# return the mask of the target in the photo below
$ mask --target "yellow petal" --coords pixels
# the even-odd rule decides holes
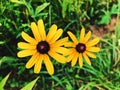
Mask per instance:
[[[67,32],[70,37],[75,44],[78,44],[78,41],[74,34],[73,34],[69,31]]]
[[[90,66],[91,64],[91,62],[87,55],[84,53],[83,52],[83,56],[86,61]]]
[[[92,52],[99,52],[100,50],[100,48],[98,47],[89,47],[88,46],[87,51]]]
[[[70,42],[65,42],[64,45],[66,47],[75,47],[76,45],[74,43]]]
[[[51,49],[56,52],[64,55],[68,55],[69,53],[69,49],[68,49],[64,47],[55,47]]]
[[[86,43],[87,47],[90,47],[95,45],[101,40],[98,38],[96,38]]]
[[[68,41],[68,37],[64,37],[66,38],[63,38],[57,41],[56,42],[51,44],[51,47],[57,47],[62,46]]]
[[[79,65],[81,69],[83,67],[83,63],[82,54],[79,54]]]
[[[53,38],[49,41],[50,44],[54,43],[59,37],[60,39],[61,34],[62,36],[63,30],[62,29],[58,29],[55,34]]]
[[[19,48],[26,49],[36,49],[36,45],[31,45],[33,44],[23,42],[19,42],[18,45]]]
[[[74,55],[75,54],[70,54],[67,58],[67,62],[69,62],[73,59]]]
[[[39,21],[38,19],[38,29],[42,40],[44,41],[46,38],[46,34],[43,21],[41,18]]]
[[[22,32],[22,36],[24,40],[32,44],[35,44],[36,46],[37,42],[37,41],[24,32]]]
[[[50,50],[48,53],[49,53],[49,55],[57,61],[61,63],[66,63],[66,58],[63,56],[57,53]]]
[[[90,39],[91,35],[91,31],[89,31],[84,38],[84,43],[85,43]]]
[[[30,56],[34,54],[35,54],[36,50],[22,50],[23,51],[19,51],[17,54],[18,57],[23,57]]]
[[[76,53],[72,60],[71,65],[72,66],[74,66],[76,63],[79,55],[80,54]]]
[[[42,65],[43,55],[40,55],[38,59],[35,64],[34,69],[34,73],[36,73],[36,74],[40,72],[42,67]]]
[[[26,68],[28,69],[32,67],[37,61],[39,57],[39,54],[37,53],[35,54],[34,54],[26,64]]]
[[[83,27],[82,27],[80,35],[80,43],[83,43],[84,41],[85,32],[85,28]]]
[[[67,62],[70,62],[76,54],[75,50],[69,50],[71,51],[68,57],[67,58]]]
[[[38,28],[35,22],[32,22],[31,25],[31,29],[35,38],[38,42],[41,41],[40,33],[38,32]]]
[[[49,42],[54,36],[57,30],[57,27],[54,23],[50,28],[50,29],[47,35],[46,41]]]
[[[47,70],[50,75],[54,74],[54,69],[53,65],[50,60],[48,56],[48,55],[45,54],[44,57],[44,62]]]
[[[93,53],[86,51],[85,52],[88,56],[92,58],[96,58],[96,57]]]

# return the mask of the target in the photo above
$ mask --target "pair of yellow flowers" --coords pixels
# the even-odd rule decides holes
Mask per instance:
[[[28,62],[27,61],[26,68],[28,68],[28,69],[34,66],[34,73],[38,73],[41,71],[42,63],[44,63],[48,72],[50,75],[54,74],[54,68],[52,62],[50,61],[50,57],[51,57],[55,60],[61,63],[71,62],[71,66],[74,66],[78,60],[79,64],[79,66],[82,67],[83,65],[83,60],[84,60],[90,65],[91,65],[90,58],[89,60],[88,56],[92,58],[96,58],[96,57],[93,52],[99,52],[101,48],[93,46],[95,45],[99,42],[99,38],[96,38],[90,41],[89,40],[91,36],[91,31],[89,31],[85,36],[85,30],[82,26],[82,29],[80,35],[80,40],[77,40],[77,39],[74,34],[73,34],[69,31],[67,32],[72,41],[73,42],[68,41],[68,37],[65,37],[61,39],[59,39],[63,32],[63,30],[61,29],[57,29],[57,26],[54,24],[51,26],[49,31],[47,35],[46,34],[44,24],[42,19],[40,20],[38,20],[37,24],[34,22],[31,23],[31,29],[34,36],[34,38],[33,38],[26,33],[24,32],[22,32],[22,35],[23,39],[27,42],[19,42],[18,45],[19,49],[20,48],[24,50],[19,51],[17,55],[19,57],[21,57],[32,56]],[[70,48],[65,48],[68,47]]]

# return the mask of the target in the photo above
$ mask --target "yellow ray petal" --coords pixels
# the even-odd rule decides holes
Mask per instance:
[[[19,42],[18,45],[19,48],[26,49],[36,49],[36,45],[31,45],[33,44],[23,42]]]
[[[35,22],[32,22],[31,25],[31,29],[35,38],[38,42],[41,41],[40,33],[38,32],[38,28]]]
[[[43,55],[40,55],[38,59],[35,64],[34,69],[34,73],[39,73],[41,71],[42,65]]]
[[[26,64],[26,68],[29,69],[30,68],[35,64],[39,57],[39,53],[35,53],[37,54],[34,54]]]
[[[77,45],[75,43],[71,42],[65,42],[64,45],[66,47],[75,47]]]
[[[85,52],[88,56],[92,58],[96,58],[96,57],[93,53],[86,51]]]
[[[30,50],[23,50],[18,52],[17,55],[19,57],[23,57],[30,56],[34,54],[35,54],[36,50],[32,50],[28,49]]]
[[[63,38],[59,40],[54,43],[51,44],[51,47],[56,47],[63,46],[65,42],[69,41],[68,40],[68,37],[64,37],[66,38]]]
[[[84,53],[83,52],[83,56],[86,61],[90,66],[91,64],[91,62],[87,55]]]
[[[80,43],[83,43],[84,41],[85,32],[85,28],[82,26],[81,32],[80,35]]]
[[[47,70],[50,75],[54,74],[54,69],[53,65],[50,60],[48,56],[48,55],[45,54],[44,57],[44,62]]]
[[[70,50],[64,47],[56,47],[52,48],[52,51],[54,51],[61,54],[66,55],[68,55],[70,51]]]
[[[51,50],[47,53],[49,53],[49,55],[57,61],[61,63],[66,63],[66,58],[63,56],[55,52],[52,52]]]
[[[82,54],[79,54],[79,65],[81,69],[83,67],[83,63]]]
[[[72,60],[71,65],[72,66],[74,66],[76,64],[79,54],[80,53],[76,53]]]
[[[43,21],[41,18],[39,21],[38,19],[38,29],[42,40],[44,41],[46,38],[46,34]]]
[[[95,45],[101,40],[98,38],[96,38],[86,43],[87,47],[90,47]]]
[[[89,31],[84,38],[84,43],[85,43],[90,39],[91,35],[91,31]]]
[[[89,47],[88,46],[87,51],[92,52],[99,52],[100,50],[100,48],[98,47]]]
[[[35,44],[36,46],[37,42],[37,41],[24,32],[22,32],[22,36],[24,40],[32,44]]]
[[[50,29],[47,35],[46,41],[49,42],[54,36],[57,30],[57,27],[54,23],[50,28]]]
[[[67,62],[69,62],[73,59],[74,55],[75,54],[70,54],[67,58]]]
[[[78,44],[78,41],[74,34],[73,34],[69,31],[67,32],[70,37],[75,44]]]
[[[68,57],[67,58],[67,62],[70,62],[76,54],[75,50],[69,50],[71,51]]]
[[[61,34],[62,36],[63,30],[62,29],[58,29],[55,34],[53,38],[49,41],[50,44],[54,43],[59,37],[60,39]]]

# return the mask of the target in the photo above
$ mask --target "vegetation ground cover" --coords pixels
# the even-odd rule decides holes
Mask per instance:
[[[31,88],[27,84],[32,86],[33,90],[120,90],[120,1],[118,0],[0,0],[0,84],[3,88],[0,90],[18,90],[22,88],[26,90],[25,86]],[[36,22],[40,19],[43,19],[45,24],[46,32],[47,32],[52,24],[56,24],[58,27],[63,29],[62,37],[68,36],[67,32],[70,31],[75,34],[76,38],[78,36],[83,25],[85,28],[87,33],[88,31],[92,31],[92,38],[100,37],[100,42],[97,46],[101,48],[100,52],[95,54],[97,58],[95,59],[91,59],[91,66],[85,63],[81,69],[78,64],[72,67],[71,68],[71,63],[62,64],[53,61],[55,72],[52,76],[48,74],[44,65],[43,66],[41,72],[38,74],[34,74],[33,68],[31,69],[26,69],[25,66],[26,62],[28,61],[30,57],[22,58],[17,57],[17,53],[19,50],[17,43],[23,40],[21,36],[21,32],[23,31],[27,33],[32,36],[32,31],[31,33],[30,26],[31,22]],[[33,85],[30,84],[31,80],[32,82]],[[5,78],[6,74],[8,76]]]

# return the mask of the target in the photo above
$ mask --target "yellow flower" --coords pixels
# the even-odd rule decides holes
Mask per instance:
[[[83,65],[83,56],[85,60],[90,66],[91,64],[91,62],[89,58],[88,57],[88,56],[92,58],[96,58],[96,57],[93,52],[99,52],[100,50],[100,48],[98,47],[93,46],[95,45],[99,42],[99,38],[96,38],[90,41],[87,41],[90,39],[91,35],[91,31],[89,31],[85,36],[85,30],[83,26],[80,34],[80,40],[78,41],[74,34],[73,34],[69,31],[68,30],[68,35],[69,35],[73,42],[67,42],[67,44],[65,45],[72,47],[70,49],[70,53],[68,55],[67,62],[70,62],[71,60],[71,66],[74,66],[76,63],[78,59],[79,65],[81,68]]]
[[[57,26],[54,24],[51,26],[49,31],[47,35],[46,34],[44,27],[44,25],[43,20],[38,20],[37,25],[35,24],[37,23],[33,22],[31,24],[31,29],[34,36],[34,38],[33,38],[26,33],[24,32],[22,32],[22,35],[23,39],[27,42],[19,42],[18,45],[19,49],[20,48],[24,50],[18,52],[17,56],[20,57],[32,56],[28,62],[27,61],[26,68],[30,69],[33,65],[34,67],[34,73],[39,73],[41,69],[43,61],[49,74],[52,75],[54,72],[54,68],[52,62],[50,60],[50,56],[57,61],[61,63],[66,63],[66,59],[63,55],[67,53],[68,51],[69,50],[64,47],[61,47],[65,44],[64,43],[68,41],[68,37],[66,37],[62,39],[58,40],[62,34],[64,30],[60,29],[57,30]]]

